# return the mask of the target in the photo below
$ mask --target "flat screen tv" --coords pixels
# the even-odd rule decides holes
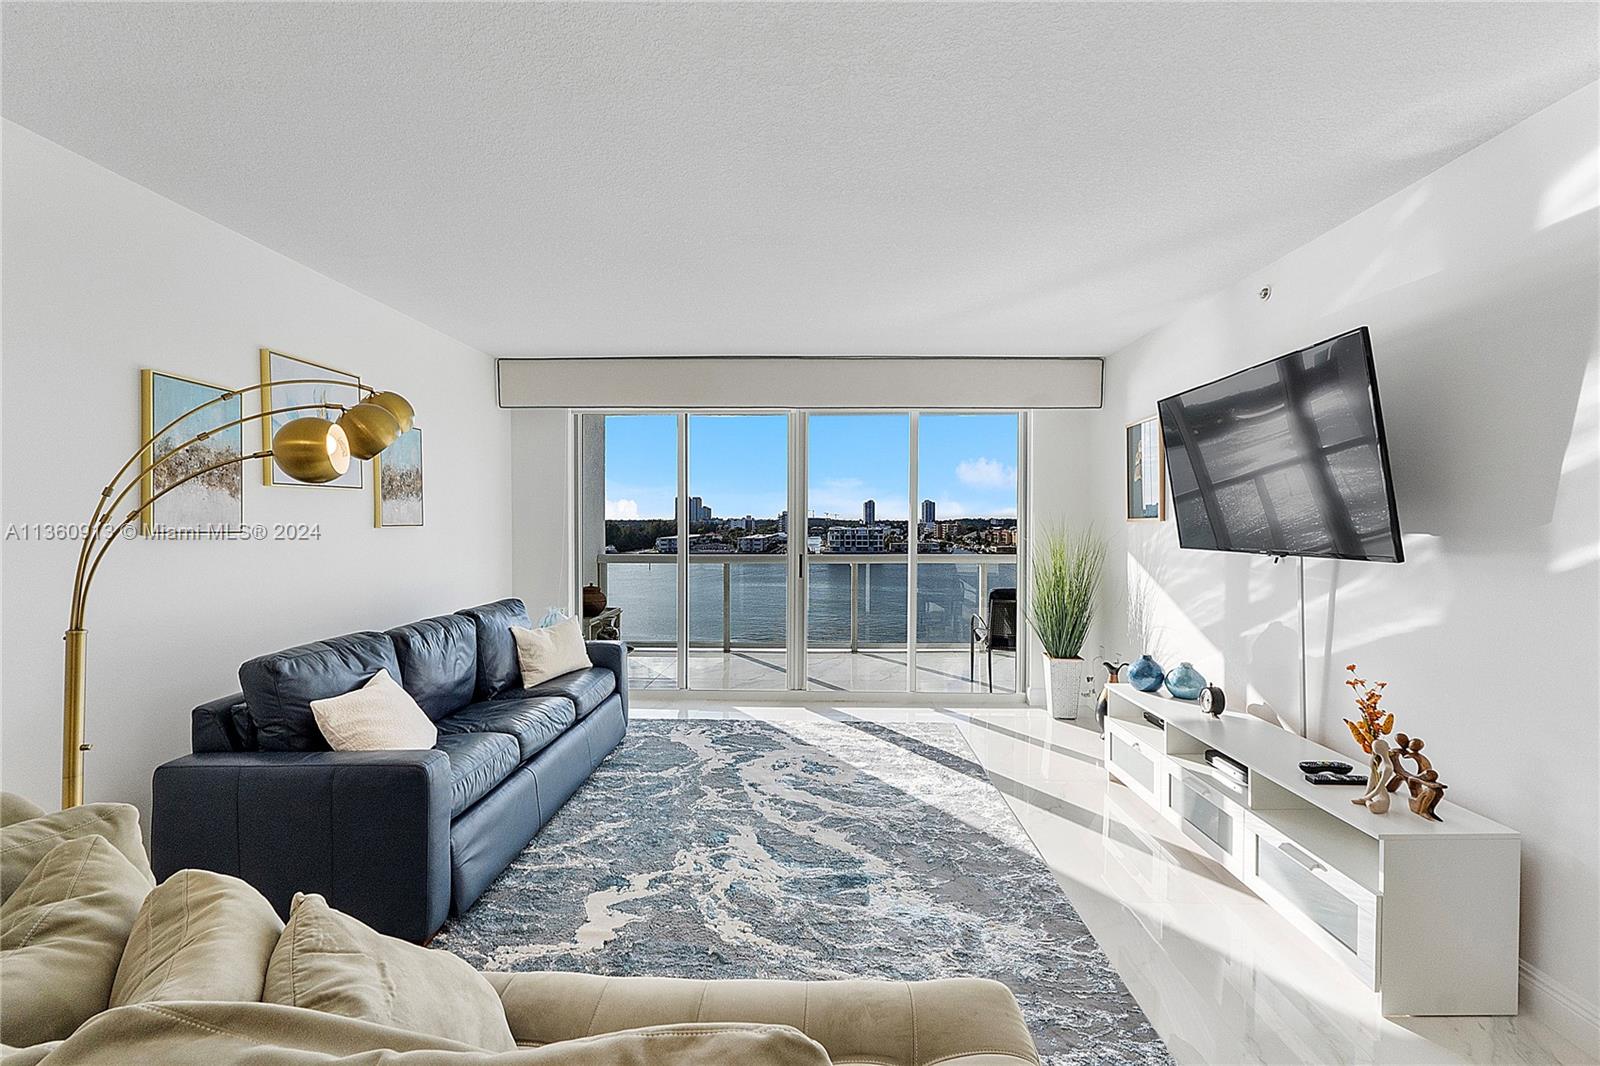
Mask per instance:
[[[1180,544],[1185,548],[1387,562],[1404,560],[1369,334],[1363,327],[1159,401],[1159,414]]]

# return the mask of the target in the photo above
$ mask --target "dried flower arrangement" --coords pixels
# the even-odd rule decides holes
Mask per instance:
[[[1352,663],[1345,668],[1352,676],[1344,683],[1356,693],[1360,721],[1344,720],[1352,735],[1365,754],[1372,755],[1372,744],[1378,737],[1391,734],[1394,724],[1394,715],[1383,711],[1380,705],[1387,682],[1372,682],[1356,676],[1357,666]]]

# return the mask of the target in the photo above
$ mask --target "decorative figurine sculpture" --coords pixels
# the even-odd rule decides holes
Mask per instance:
[[[1130,664],[1124,662],[1103,661],[1102,665],[1108,670],[1107,679],[1101,691],[1095,707],[1097,727],[1103,732],[1104,728],[1104,722],[1108,712],[1109,692],[1109,685],[1120,682],[1120,672]]]
[[[1398,747],[1389,755],[1394,774],[1387,787],[1390,792],[1397,791],[1402,783],[1408,787],[1410,795],[1409,806],[1413,813],[1430,820],[1443,821],[1434,811],[1440,801],[1447,786],[1439,782],[1437,772],[1432,768],[1431,761],[1420,753],[1425,743],[1419,738],[1410,738],[1404,733],[1395,733],[1395,740]],[[1409,771],[1401,764],[1401,758],[1411,758],[1415,764],[1415,770]]]
[[[1357,668],[1352,664],[1345,668],[1352,676],[1344,683],[1356,693],[1360,719],[1345,721],[1354,739],[1371,756],[1368,792],[1353,802],[1367,807],[1375,813],[1384,814],[1389,808],[1389,795],[1405,784],[1409,789],[1409,807],[1417,816],[1436,821],[1443,820],[1434,812],[1447,786],[1439,782],[1430,760],[1422,754],[1423,740],[1395,732],[1393,746],[1385,738],[1394,728],[1394,715],[1381,709],[1385,682],[1372,683],[1355,676]],[[1406,770],[1402,758],[1411,758],[1416,770]]]
[[[1390,806],[1391,781],[1396,775],[1389,742],[1380,736],[1371,741],[1371,756],[1369,762],[1369,781],[1367,791],[1361,796],[1351,801],[1355,804],[1365,806],[1375,814],[1386,814]]]

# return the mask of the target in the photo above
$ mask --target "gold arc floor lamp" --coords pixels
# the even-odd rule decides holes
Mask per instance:
[[[325,402],[264,409],[203,431],[155,456],[154,447],[164,434],[194,414],[247,393],[285,385],[328,384],[327,379],[295,378],[262,382],[223,393],[184,412],[148,437],[105,486],[87,525],[75,573],[69,626],[65,634],[65,675],[63,709],[62,809],[84,803],[84,754],[92,747],[84,741],[86,693],[86,602],[91,583],[108,548],[159,499],[181,485],[216,470],[258,459],[273,461],[291,478],[309,484],[326,483],[345,473],[352,458],[365,460],[376,456],[412,427],[415,412],[409,402],[395,392],[380,392],[365,384],[354,384],[360,401],[350,406]],[[270,448],[213,463],[186,475],[150,495],[118,522],[114,511],[141,482],[183,450],[224,430],[276,415],[312,411],[283,424],[272,437]],[[339,411],[335,421],[323,416]]]

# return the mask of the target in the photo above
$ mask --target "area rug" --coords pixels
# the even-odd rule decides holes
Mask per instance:
[[[808,979],[859,977],[911,980],[967,975],[998,979],[1015,992],[1045,1063],[1169,1063],[1159,1038],[953,725],[635,720],[625,741],[465,916],[447,925],[432,942],[486,971],[563,970],[616,975]]]

